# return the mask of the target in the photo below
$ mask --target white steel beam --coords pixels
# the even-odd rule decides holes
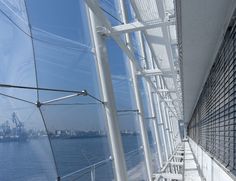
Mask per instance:
[[[172,141],[170,135],[170,127],[169,127],[167,115],[165,110],[165,106],[162,101],[161,103],[160,101],[160,104],[161,108],[160,108],[162,112],[162,116],[164,125],[163,125],[166,137],[166,144],[169,144],[166,146],[168,146],[170,153],[169,151],[170,156],[173,152],[173,148],[171,142]],[[163,88],[164,86],[162,81],[160,80],[162,79],[158,79],[157,84],[160,88]]]
[[[167,121],[168,119],[169,131],[170,135],[172,139],[171,138],[171,142],[173,150],[175,149],[174,140],[173,129],[170,117],[169,112],[169,111],[166,107]]]
[[[86,0],[86,2],[90,9],[95,13],[97,17],[101,22],[101,26],[97,27],[97,29],[100,29],[102,27],[110,31],[111,29],[112,28],[110,23],[104,15],[100,8],[99,9],[99,4],[94,0]],[[118,45],[126,54],[136,67],[137,71],[141,72],[142,70],[141,68],[136,61],[136,59],[133,52],[132,52],[122,40],[119,36],[115,35],[112,35],[112,37],[116,42]],[[150,79],[149,77],[145,76],[144,77],[150,84],[154,91],[155,90],[157,89],[157,88]],[[160,99],[163,99],[162,95],[158,92],[157,93],[160,97]],[[176,118],[178,115],[177,115],[173,112],[172,112],[174,116],[175,114]],[[169,106],[167,103],[165,104],[168,106]],[[171,108],[170,110],[172,111]]]
[[[170,170],[169,169],[171,165],[174,166],[182,166],[183,168],[183,162],[175,161],[176,159],[176,153],[181,150],[183,149],[183,144],[181,144],[177,146],[174,152],[166,162],[162,169],[161,169],[160,173],[154,174],[154,181],[158,181],[162,178],[164,178],[170,180],[182,180],[183,178],[183,174],[177,173],[168,173]]]
[[[153,94],[155,95],[156,105],[157,111],[159,115],[159,120],[161,131],[163,136],[162,138],[164,146],[164,151],[166,159],[167,161],[168,159],[168,154],[167,143],[166,136],[164,128],[163,115],[162,111],[161,110],[161,106],[159,96],[158,94]]]
[[[114,35],[125,33],[129,33],[137,31],[147,30],[148,29],[157,28],[162,26],[173,25],[175,24],[175,21],[171,20],[165,21],[163,21],[159,19],[157,21],[150,23],[143,23],[138,21],[121,25],[115,26],[112,27],[111,31],[109,31],[107,35],[113,34]]]
[[[166,136],[167,140],[166,138],[167,145],[169,149],[169,155],[171,155],[173,150],[172,150],[170,137],[168,124],[167,123],[167,119],[165,111],[165,106],[164,108],[165,105],[161,103],[161,109],[163,117],[164,128],[165,134],[166,132]]]
[[[169,140],[170,147],[171,151],[172,154],[174,150],[173,142],[173,138],[171,132],[171,127],[169,121],[169,114],[167,114],[167,111],[165,106],[163,103],[163,109],[166,116],[165,115],[166,119],[166,125],[168,129],[167,129]]]
[[[161,93],[162,92],[176,93],[177,91],[176,90],[162,89],[158,89],[157,91]]]
[[[175,72],[173,62],[173,57],[172,53],[171,44],[169,37],[170,36],[167,30],[168,30],[168,27],[166,26],[161,26],[161,27],[163,31],[163,38],[165,41],[168,58],[168,59],[170,66],[172,72]],[[157,1],[156,0],[158,9],[158,13],[160,17],[160,18],[164,20],[166,15],[165,14],[164,8],[163,1],[159,0],[161,1]],[[152,47],[149,40],[147,38],[147,42],[149,46],[150,50],[151,51],[154,56],[155,54],[154,49]],[[153,57],[158,68],[160,67],[159,64],[158,59],[159,61],[159,57],[153,56]],[[176,79],[177,75],[174,75],[173,78],[176,89],[177,89],[178,86],[176,82],[177,82]],[[132,6],[137,13],[138,9],[138,7],[137,9],[136,4],[131,1],[132,5]],[[139,18],[137,19],[141,19],[141,18],[138,13],[135,15]],[[146,30],[145,32],[144,30],[144,35],[147,36]]]
[[[161,126],[161,129],[157,129],[158,131],[161,130],[162,134],[161,134],[164,145],[165,150],[166,154],[165,153],[166,159],[167,161],[168,157],[166,142],[166,139],[163,120],[163,114],[164,113],[160,112],[161,111],[160,107],[158,108],[156,107],[155,111],[159,110],[159,125],[158,123],[157,126]],[[152,58],[148,61],[147,58],[148,57],[146,55],[142,57],[145,57],[146,65],[146,67],[150,70],[154,70],[161,71],[157,69],[153,69],[154,67],[154,63]],[[150,93],[152,97],[151,96],[153,104],[153,105],[160,106],[160,104],[155,104],[155,101],[159,101],[158,100],[154,98],[154,94]],[[143,39],[142,40],[141,43],[141,45],[140,45],[142,49],[144,49],[143,46],[144,46]],[[157,81],[155,82],[157,87],[158,87],[158,82],[156,78],[156,76],[153,81]],[[146,52],[149,53],[149,58],[150,57],[153,57],[150,54],[152,52],[148,51]],[[141,32],[139,32],[139,37],[141,37],[142,38],[141,34]],[[158,146],[160,150],[161,145],[159,142],[159,145]],[[162,160],[162,154],[161,154],[159,156]],[[158,89],[158,91],[161,90],[165,90],[163,89]],[[161,163],[161,169],[163,165]],[[157,118],[157,114],[158,114],[157,112],[156,116]],[[165,92],[167,90],[166,88]],[[171,72],[166,72],[169,73]],[[158,96],[157,94],[156,96]],[[158,121],[157,119],[156,121]],[[147,44],[146,45],[147,47]],[[160,154],[160,151],[159,152]]]
[[[104,101],[104,108],[106,119],[106,123],[107,127],[113,161],[114,171],[115,180],[120,181],[127,181],[126,165],[125,162],[123,147],[121,140],[120,130],[117,115],[115,102],[115,98],[112,85],[112,81],[109,67],[106,48],[104,39],[101,35],[96,32],[96,27],[101,25],[100,21],[91,9],[88,9],[88,18],[90,24],[91,34],[93,38],[93,42],[95,49],[96,61],[99,78],[98,79],[101,90],[101,95]]]
[[[175,161],[173,162],[174,161],[170,162],[169,163],[169,164],[177,166],[183,166],[184,163],[183,162],[179,162]]]
[[[155,76],[159,75],[166,76],[172,76],[170,77],[175,76],[175,73],[172,71],[166,70],[168,71],[166,71],[158,69],[145,69],[141,72],[138,73],[144,76]]]
[[[158,128],[157,117],[156,111],[154,105],[154,96],[153,96],[150,84],[146,81],[145,87],[147,88],[147,92],[149,101],[151,117],[156,118],[152,120],[154,131],[155,138],[156,142],[157,152],[159,160],[159,165],[161,169],[163,165],[163,162],[161,148],[160,136]],[[142,57],[145,57],[144,61],[143,59],[145,65],[150,68],[153,65],[149,65],[147,60],[147,56],[145,51],[144,44],[141,32],[138,32],[138,39],[140,44],[141,54]]]
[[[136,73],[137,73],[137,68],[135,59],[131,60],[133,61],[129,61],[130,70],[133,83],[133,87],[135,100],[137,108],[139,111],[138,117],[139,121],[141,137],[144,151],[144,155],[147,172],[148,180],[152,180],[152,176],[153,172],[151,155],[149,141],[148,142],[148,137],[146,125],[144,117],[144,110],[143,108],[141,95],[139,91],[140,90]],[[119,2],[122,20],[126,25],[128,18],[126,12],[125,5],[123,0],[119,0],[118,2]],[[130,50],[132,50],[131,44],[132,44],[131,38],[129,34],[127,32],[125,35],[125,41],[128,46],[127,48]],[[133,59],[133,54],[132,57]]]
[[[163,37],[166,41],[166,46],[167,54],[170,66],[172,71],[176,71],[175,70],[173,62],[173,57],[174,59],[171,45],[171,40],[170,33],[168,27],[164,26],[162,26]],[[160,1],[156,1],[159,14],[159,15],[161,19],[165,19],[165,4],[164,0],[158,0]],[[174,82],[176,90],[178,88],[177,77],[177,75],[174,76],[176,77],[173,77]],[[181,106],[181,103],[177,104],[180,106]]]
[[[154,180],[157,181],[162,178],[170,180],[179,180],[177,181],[183,180],[183,175],[181,174],[167,173],[161,173],[159,174],[155,174],[156,179]]]
[[[164,102],[176,102],[183,101],[178,99],[173,99],[167,98],[169,99],[163,99]]]

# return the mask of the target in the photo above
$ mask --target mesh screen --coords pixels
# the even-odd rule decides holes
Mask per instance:
[[[211,69],[208,77],[203,89],[200,97],[196,106],[192,117],[189,123],[188,128],[188,135],[196,142],[200,145],[216,159],[220,162],[235,175],[236,173],[235,168],[236,170],[236,78],[236,35],[235,20],[227,31],[225,35],[224,40],[219,51],[215,61]]]

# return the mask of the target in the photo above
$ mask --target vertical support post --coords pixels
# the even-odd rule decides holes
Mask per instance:
[[[162,111],[164,115],[164,124],[167,137],[168,141],[169,151],[170,149],[170,156],[173,152],[171,143],[170,130],[168,122],[168,116],[167,118],[166,108],[163,102],[162,103]]]
[[[176,150],[175,149],[174,142],[173,132],[173,129],[170,118],[169,111],[166,107],[167,120],[168,118],[169,131],[171,139],[172,151]]]
[[[136,78],[137,72],[136,67],[133,61],[130,60],[129,62],[132,80],[133,80],[133,84],[135,99],[137,108],[139,111],[138,116],[140,128],[142,143],[143,144],[145,161],[148,176],[148,180],[152,180],[152,172],[153,174],[152,168],[152,164],[151,157],[150,148],[148,140],[148,136],[147,132],[146,125],[144,117],[144,113],[140,94],[139,89],[137,77]],[[122,20],[125,24],[128,23],[127,20],[128,18],[126,13],[124,1],[123,0],[119,0],[120,7]],[[125,34],[125,40],[128,47],[128,48],[132,50],[131,43],[131,39],[129,35],[130,34]]]
[[[164,126],[164,122],[163,121],[164,117],[162,116],[164,116],[162,111],[161,108],[161,102],[160,98],[158,94],[156,94],[157,109],[158,109],[160,124],[161,129],[163,137],[163,142],[165,151],[166,161],[167,161],[169,156],[168,155],[167,142],[166,138],[166,134]],[[160,87],[159,76],[157,80],[156,79],[157,85],[157,87],[162,88]]]
[[[177,143],[175,138],[176,128],[177,127],[173,126],[173,118],[170,116],[170,121],[172,132],[173,139],[174,147],[175,149],[177,147]],[[170,111],[169,114],[170,115]]]
[[[96,171],[95,165],[94,164],[91,168],[91,174],[90,172],[91,176],[91,181],[95,181],[96,179],[95,175]]]
[[[162,155],[161,157],[161,151],[160,146],[161,148],[159,133],[157,121],[156,109],[155,111],[154,107],[154,103],[153,99],[154,99],[150,85],[147,81],[145,85],[147,89],[147,92],[149,100],[150,109],[152,120],[154,131],[155,138],[156,142],[156,148],[157,148],[159,163],[161,169],[163,165]],[[145,58],[145,64],[148,68],[152,68],[152,65],[150,66],[147,60],[146,52],[145,51],[143,38],[141,32],[138,32],[139,43],[140,43],[141,56]]]
[[[170,151],[171,153],[170,146],[170,141],[169,143],[170,139],[169,141],[168,129],[166,123],[166,116],[164,106],[164,104],[161,100],[160,107],[161,105],[161,110],[163,114],[162,113],[163,117],[163,124],[164,130],[166,137],[166,142],[168,149],[168,155],[171,155]]]
[[[166,134],[165,133],[166,137],[166,141],[168,145],[169,150],[169,154],[170,156],[172,152],[171,147],[170,141],[169,132],[167,121],[167,117],[166,116],[168,115],[166,115],[164,102],[161,102],[161,110],[163,114],[162,114],[163,116],[164,130]],[[159,85],[161,89],[164,89],[164,85],[163,81],[159,76]]]
[[[120,132],[117,115],[115,101],[109,65],[107,56],[107,52],[105,44],[105,39],[102,35],[97,33],[96,28],[102,26],[99,20],[93,12],[88,7],[88,15],[90,23],[91,30],[91,34],[93,38],[93,41],[95,48],[96,59],[98,75],[99,76],[98,80],[100,84],[101,92],[104,102],[104,107],[109,138],[111,151],[112,152],[115,180],[120,181],[127,181],[127,177],[125,160],[124,155]]]

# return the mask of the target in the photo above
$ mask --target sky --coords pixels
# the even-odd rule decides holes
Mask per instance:
[[[47,88],[73,90],[86,90],[91,94],[100,99],[100,94],[98,85],[94,55],[91,51],[92,47],[89,35],[89,31],[86,19],[83,1],[73,0],[68,1],[62,0],[28,0],[26,4],[30,23],[34,39],[33,43],[34,49],[32,49],[31,38],[13,24],[2,14],[0,14],[0,23],[1,27],[0,40],[4,43],[4,47],[0,51],[0,55],[3,63],[0,69],[0,83],[36,87],[36,81],[39,87]],[[0,113],[0,123],[11,119],[11,115],[13,111],[17,113],[20,119],[24,122],[26,127],[31,128],[35,127],[39,129],[44,127],[43,122],[44,120],[49,130],[65,129],[86,130],[103,130],[105,126],[104,122],[103,105],[97,101],[88,97],[78,96],[55,103],[62,105],[45,105],[41,107],[42,113],[42,117],[36,106],[6,97],[0,97],[1,104],[5,106]],[[128,60],[113,40],[108,38],[106,42],[116,101],[117,110],[135,109],[132,91],[131,90],[132,86],[126,66]],[[37,100],[37,92],[33,90],[11,89],[1,88],[0,93],[4,93],[34,102],[34,104]],[[137,123],[137,117],[136,113],[118,113],[121,129],[135,130]],[[44,91],[39,91],[39,101],[42,102],[69,95],[68,93]],[[64,105],[74,103],[88,103],[91,105]],[[113,24],[120,23],[108,15]],[[25,17],[23,13],[25,10],[23,9],[17,14]],[[112,5],[104,6],[104,8],[108,8]],[[35,67],[37,72],[35,75]],[[12,44],[13,40],[16,43]],[[15,8],[23,7],[21,6]]]

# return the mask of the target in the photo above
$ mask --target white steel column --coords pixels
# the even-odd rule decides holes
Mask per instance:
[[[164,127],[163,117],[163,113],[161,109],[161,102],[160,97],[156,92],[155,96],[156,94],[156,103],[157,111],[159,114],[159,124],[161,125],[159,125],[161,129],[164,147],[165,151],[166,161],[168,160],[168,153],[167,144],[166,135]],[[155,79],[157,80],[156,81],[157,87],[161,88],[160,85],[159,81],[159,77]]]
[[[104,37],[98,33],[97,34],[96,28],[102,25],[99,20],[93,12],[88,8],[88,14],[90,22],[91,30],[91,34],[93,38],[93,42],[95,47],[95,49],[97,68],[99,76],[98,80],[100,81],[101,92],[104,102],[104,106],[106,118],[107,123],[108,133],[113,160],[115,180],[120,181],[127,181],[127,177],[125,160],[124,155],[120,132],[117,115],[116,109],[115,100],[113,89],[107,54]]]
[[[170,152],[170,156],[173,152],[172,145],[171,143],[170,130],[168,122],[168,120],[166,112],[166,108],[163,102],[162,103],[162,109],[164,116],[164,124],[167,137],[168,141],[169,150]]]
[[[163,114],[162,114],[163,116],[164,130],[166,134],[165,133],[166,137],[166,142],[168,145],[169,151],[169,155],[173,154],[172,153],[170,139],[169,131],[167,122],[167,118],[166,115],[167,117],[165,110],[165,105],[163,101],[162,100],[160,104],[161,106],[161,110]],[[162,80],[160,76],[159,78],[159,85],[161,89],[162,89],[166,88],[164,87],[164,83],[163,78]]]
[[[157,117],[156,110],[154,108],[154,103],[153,99],[154,99],[152,92],[151,87],[147,81],[145,81],[145,85],[143,86],[146,86],[147,90],[148,97],[149,99],[150,111],[152,119],[153,126],[154,130],[155,139],[156,141],[156,145],[158,153],[159,163],[160,168],[162,168],[163,164],[162,156],[161,155],[161,151],[160,147],[161,147],[160,141],[159,130],[158,131]],[[141,56],[145,58],[144,62],[149,69],[151,67],[152,69],[152,65],[150,66],[147,60],[147,57],[146,52],[144,46],[144,44],[141,32],[138,32],[138,36],[140,45],[140,50]]]
[[[138,85],[137,74],[136,66],[133,61],[130,60],[129,62],[132,79],[133,83],[135,99],[137,108],[139,110],[138,117],[140,125],[140,127],[142,142],[144,150],[144,154],[147,172],[148,176],[148,180],[152,181],[152,174],[153,172],[152,167],[152,163],[150,150],[150,146],[148,141],[148,137],[146,125],[144,117],[144,112],[143,110],[141,98],[139,90],[140,90]],[[119,0],[121,13],[122,19],[125,25],[126,24],[128,23],[127,20],[128,18],[126,13],[124,1],[123,0]],[[129,49],[132,50],[131,43],[131,39],[129,35],[129,34],[126,33],[125,36],[125,40]]]
[[[170,137],[171,138],[172,152],[175,150],[174,142],[173,131],[173,130],[170,118],[169,111],[166,107],[166,111],[168,124]]]
[[[159,95],[156,93],[154,94],[156,98],[156,103],[157,113],[159,113],[159,122],[158,126],[161,128],[162,136],[163,143],[164,147],[164,151],[166,159],[167,162],[168,158],[168,153],[166,141],[165,131],[164,131],[163,116],[161,110],[160,99]]]

